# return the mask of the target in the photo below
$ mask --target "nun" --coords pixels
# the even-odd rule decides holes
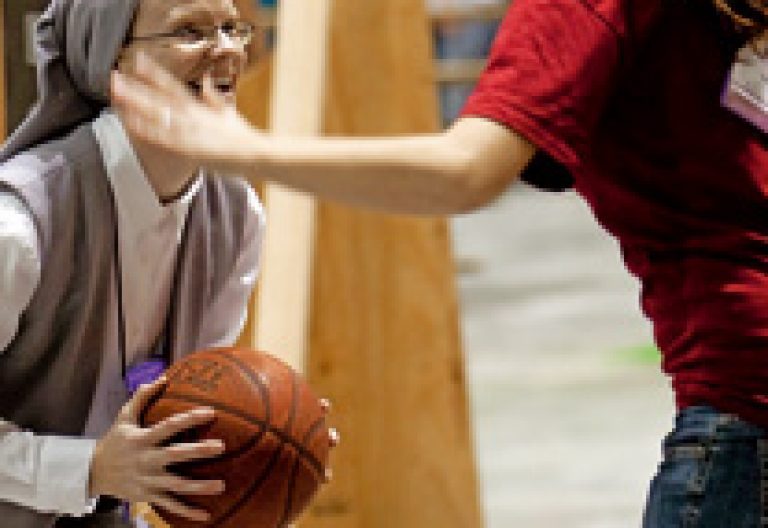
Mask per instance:
[[[218,441],[168,445],[173,435],[213,420],[213,410],[202,408],[180,414],[152,428],[142,428],[137,421],[142,407],[163,388],[163,370],[173,361],[194,350],[233,344],[242,330],[257,271],[264,219],[257,195],[241,180],[211,173],[180,157],[170,156],[126,133],[120,117],[110,109],[109,86],[112,70],[131,72],[143,55],[166,68],[196,94],[213,89],[224,104],[234,104],[234,88],[247,63],[255,29],[232,0],[53,0],[36,25],[38,100],[23,123],[0,149],[0,475],[0,524],[5,528],[130,526],[122,503],[148,502],[193,521],[206,521],[209,514],[179,501],[178,495],[217,495],[224,490],[220,480],[200,481],[178,478],[165,468],[171,464],[221,455],[224,446]]]

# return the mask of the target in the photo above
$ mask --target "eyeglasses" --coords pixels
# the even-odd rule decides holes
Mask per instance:
[[[231,42],[244,48],[249,45],[255,36],[256,28],[254,24],[242,20],[229,22],[216,26],[185,26],[171,32],[132,37],[131,41],[148,41],[160,39],[166,39],[171,40],[181,48],[194,51],[212,49],[218,44],[220,35],[224,36]]]

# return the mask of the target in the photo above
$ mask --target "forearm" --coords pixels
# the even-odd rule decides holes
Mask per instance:
[[[249,175],[252,179],[276,182],[331,200],[398,213],[437,215],[464,212],[486,204],[500,193],[523,169],[535,152],[528,142],[493,123],[477,119],[467,119],[459,122],[448,131],[432,135],[379,138],[285,138],[256,135],[252,139],[252,144],[245,151],[250,158],[245,165],[251,167]]]
[[[466,180],[462,178],[463,164],[460,153],[450,152],[441,136],[411,136],[402,138],[368,139],[298,138],[264,137],[254,143],[251,176],[256,179],[280,183],[292,188],[312,193],[321,198],[394,212],[420,214],[446,214],[467,209]]]
[[[379,138],[310,138],[270,136],[252,128],[242,116],[221,101],[202,103],[162,69],[145,64],[136,78],[116,74],[113,79],[112,100],[128,133],[137,140],[147,142],[206,166],[244,176],[253,183],[271,181],[330,200],[397,213],[428,214],[449,214],[471,210],[487,203],[500,194],[509,183],[518,177],[535,153],[535,147],[512,129],[480,117],[465,117],[457,120],[449,130],[431,135]],[[171,120],[160,117],[170,115],[157,109],[170,110]]]
[[[239,174],[253,182],[272,181],[331,200],[398,213],[429,214],[447,214],[471,210],[492,200],[512,181],[518,177],[535,153],[535,148],[527,139],[503,125],[481,117],[461,117],[448,131],[432,135],[367,139],[295,138],[270,136],[253,129],[237,111],[208,90],[202,102],[163,69],[140,60],[135,75],[114,74],[112,88],[112,101],[130,135],[137,140],[147,142],[206,166]]]

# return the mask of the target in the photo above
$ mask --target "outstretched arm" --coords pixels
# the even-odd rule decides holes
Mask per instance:
[[[145,58],[138,61],[136,72],[115,74],[113,81],[113,103],[131,135],[196,160],[201,164],[241,174],[253,182],[272,181],[331,200],[393,212],[419,214],[449,214],[467,211],[488,203],[518,177],[535,153],[535,148],[523,137],[499,124],[481,118],[461,118],[446,132],[429,135],[382,138],[305,138],[269,136],[251,127],[239,113],[220,98],[208,81],[200,98],[194,96],[181,83]]]

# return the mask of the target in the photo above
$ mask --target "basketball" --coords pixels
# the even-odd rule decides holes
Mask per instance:
[[[173,437],[172,443],[221,438],[227,450],[216,458],[176,465],[171,468],[174,473],[193,479],[223,479],[226,485],[225,493],[215,496],[183,496],[180,500],[210,512],[211,519],[207,524],[185,520],[159,508],[154,509],[173,528],[278,528],[294,520],[306,507],[325,478],[331,440],[324,409],[305,381],[285,363],[267,354],[246,349],[228,348],[196,352],[175,363],[167,372],[168,381],[163,393],[148,405],[141,417],[142,427],[151,426],[174,414],[204,406],[215,409],[216,415],[212,423]]]

